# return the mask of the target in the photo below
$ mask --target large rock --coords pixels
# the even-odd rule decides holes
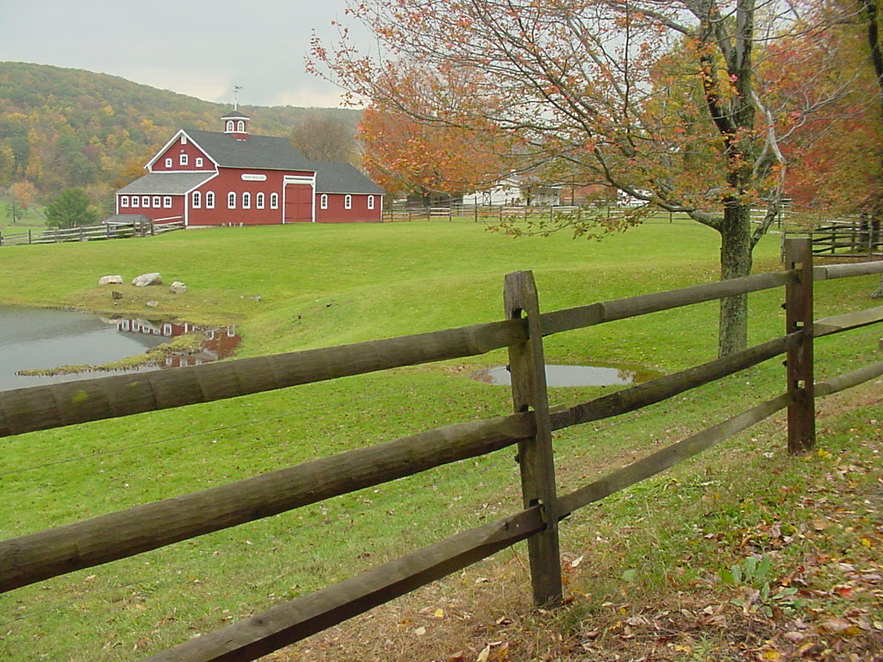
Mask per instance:
[[[157,272],[153,273],[148,273],[137,276],[132,280],[132,285],[139,287],[143,287],[153,285],[158,285],[162,284],[162,281],[160,273]]]
[[[123,284],[123,280],[121,275],[105,275],[98,279],[98,286],[109,285],[114,285]]]
[[[169,289],[170,293],[175,294],[182,294],[187,292],[187,286],[182,282],[176,281],[171,284]]]

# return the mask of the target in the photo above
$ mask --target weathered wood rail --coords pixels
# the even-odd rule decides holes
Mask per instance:
[[[165,222],[152,222],[148,223],[126,222],[101,223],[93,225],[78,226],[73,228],[37,230],[31,229],[17,233],[0,233],[0,246],[9,245],[36,244],[88,241],[150,236],[184,228],[183,221],[172,220]]]
[[[458,423],[285,468],[210,489],[0,541],[0,592],[9,590],[303,506],[517,444],[524,509],[509,517],[463,532],[343,582],[278,605],[261,614],[191,640],[149,658],[155,661],[249,660],[266,654],[471,564],[521,540],[528,541],[534,601],[541,605],[558,605],[562,599],[557,523],[571,512],[654,475],[787,408],[789,452],[800,453],[814,445],[814,400],[883,375],[883,361],[821,383],[812,382],[813,339],[883,321],[883,306],[812,321],[813,281],[883,273],[883,261],[813,268],[809,240],[788,239],[786,270],[681,289],[541,313],[531,272],[510,273],[505,282],[505,320],[411,336],[171,370],[103,378],[0,392],[0,432],[3,436],[215,400],[408,365],[481,354],[507,346],[512,374],[514,414]],[[561,410],[550,411],[546,389],[542,338],[548,335],[724,297],[785,286],[786,334],[734,354]],[[557,494],[552,447],[552,431],[633,411],[784,354],[788,356],[785,392],[565,495]]]
[[[828,221],[815,227],[811,231],[802,233],[790,232],[786,235],[795,236],[809,236],[811,241],[813,254],[821,256],[852,257],[878,257],[883,256],[883,224],[878,220],[854,218],[850,219]]]

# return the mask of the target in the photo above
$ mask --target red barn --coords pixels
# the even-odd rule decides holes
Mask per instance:
[[[186,226],[249,225],[280,224],[302,222],[381,222],[383,190],[350,164],[341,162],[321,162],[309,160],[285,138],[248,134],[248,117],[238,110],[223,116],[224,132],[180,129],[146,165],[147,173],[116,192],[116,214],[142,214],[157,222],[184,221]]]

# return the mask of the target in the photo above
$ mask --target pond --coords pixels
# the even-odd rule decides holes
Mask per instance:
[[[546,379],[549,387],[603,386],[628,385],[650,380],[660,375],[647,369],[594,366],[546,364]],[[479,381],[495,385],[511,385],[511,377],[508,366],[498,366],[478,372],[474,377]]]
[[[240,341],[234,327],[201,327],[184,322],[154,321],[139,319],[106,319],[92,314],[73,311],[0,306],[0,390],[13,389],[114,374],[122,371],[42,375],[20,375],[19,371],[52,370],[65,365],[99,365],[142,354],[185,333],[200,333],[205,337],[199,350],[170,353],[150,364],[131,369],[126,372],[199,364],[231,355]]]

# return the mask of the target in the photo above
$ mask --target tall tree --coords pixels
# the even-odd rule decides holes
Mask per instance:
[[[36,195],[36,189],[29,181],[20,181],[11,185],[8,190],[10,213],[14,225],[23,216],[25,211],[30,207],[34,200]]]
[[[47,225],[59,228],[69,228],[94,223],[97,219],[97,213],[91,208],[89,198],[82,189],[70,188],[63,191],[51,200],[46,209]]]
[[[352,125],[328,111],[315,110],[306,113],[298,120],[291,132],[290,137],[292,144],[303,152],[310,159],[322,161],[337,161],[358,163],[358,148]]]
[[[503,166],[498,155],[499,149],[474,132],[457,127],[419,123],[403,113],[383,109],[375,104],[364,111],[362,120],[358,128],[358,136],[363,146],[363,164],[369,175],[389,192],[420,194],[426,201],[434,193],[456,194],[471,191],[496,181]]]
[[[332,50],[315,40],[312,50],[314,63],[352,92],[353,100],[368,98],[426,123],[463,127],[521,144],[520,155],[530,155],[538,162],[563,161],[584,181],[602,181],[639,200],[673,212],[680,212],[720,233],[721,278],[741,277],[751,272],[753,249],[778,214],[783,194],[785,159],[780,145],[790,122],[826,107],[823,99],[811,104],[792,103],[785,118],[767,98],[776,92],[766,83],[762,64],[769,45],[792,32],[798,21],[797,3],[774,0],[421,0],[363,0],[350,6],[350,14],[373,30],[383,51],[377,59],[361,54],[346,38]],[[747,345],[747,302],[744,296],[721,301],[719,351],[723,356]],[[753,229],[749,213],[754,205],[765,208],[764,220]]]

